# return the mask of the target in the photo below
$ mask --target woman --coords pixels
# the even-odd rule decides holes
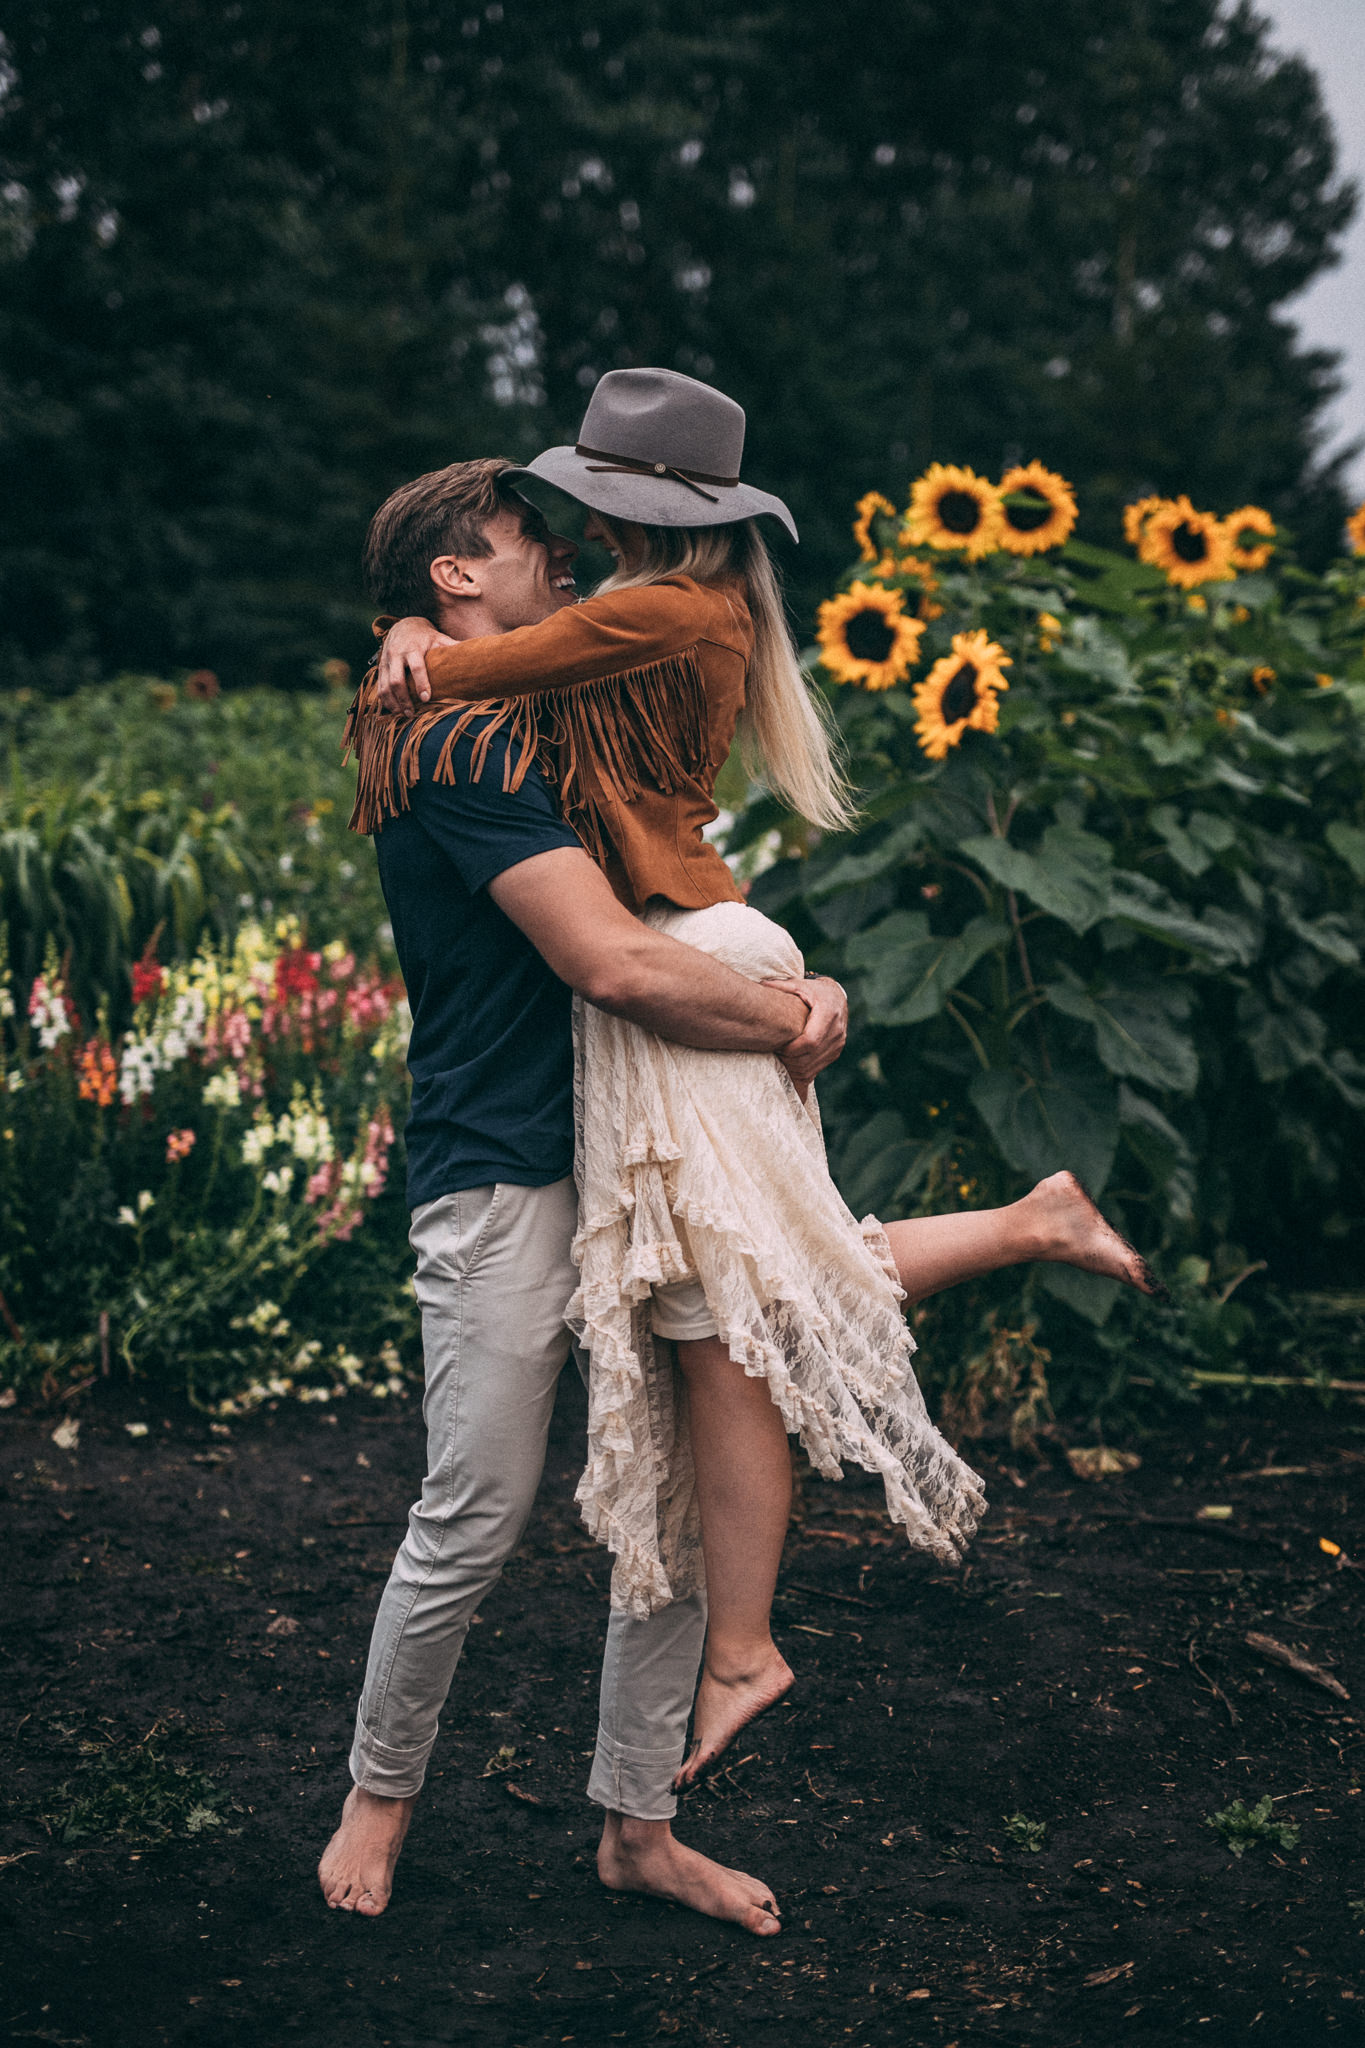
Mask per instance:
[[[580,1285],[567,1317],[590,1353],[589,1461],[577,1494],[589,1527],[615,1554],[612,1601],[642,1614],[706,1585],[710,1620],[687,1781],[793,1680],[770,1635],[770,1610],[790,1506],[789,1433],[798,1434],[816,1470],[836,1478],[847,1458],[882,1475],[889,1511],[915,1546],[956,1564],[985,1505],[979,1480],[932,1426],[913,1374],[901,1302],[1022,1258],[1053,1257],[1113,1274],[1151,1293],[1155,1283],[1067,1174],[1005,1211],[881,1224],[853,1219],[829,1177],[813,1095],[804,1102],[774,1058],[686,1049],[585,1005],[576,1018]],[[717,812],[711,792],[737,731],[771,787],[815,826],[839,829],[853,814],[825,729],[801,675],[757,515],[791,518],[782,504],[738,481],[744,414],[720,394],[668,371],[622,371],[598,384],[576,448],[547,451],[530,469],[588,504],[618,567],[594,597],[533,626],[478,640],[448,643],[423,619],[390,630],[378,678],[366,680],[353,726],[361,761],[356,826],[367,831],[404,799],[424,731],[459,707],[435,773],[451,776],[456,737],[476,720],[510,728],[513,787],[533,758],[556,785],[564,813],[625,902],[653,925],[758,979],[802,974],[791,936],[746,904],[727,867],[702,834]],[[386,703],[404,709],[403,666],[425,652],[431,707],[403,726],[374,714]]]

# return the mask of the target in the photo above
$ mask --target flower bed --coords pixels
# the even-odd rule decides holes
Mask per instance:
[[[131,1024],[111,1035],[103,1006],[93,1019],[79,1015],[53,948],[20,1007],[0,971],[0,1027],[5,1031],[0,1116],[0,1385],[53,1392],[122,1366],[186,1386],[194,1399],[226,1414],[290,1390],[322,1401],[362,1383],[376,1390],[399,1383],[396,1344],[409,1330],[401,1192],[390,1184],[396,1106],[404,1099],[407,1016],[398,982],[359,962],[342,940],[310,950],[294,917],[281,918],[270,935],[255,921],[222,946],[204,945],[186,962],[166,967],[147,956],[133,967]]]

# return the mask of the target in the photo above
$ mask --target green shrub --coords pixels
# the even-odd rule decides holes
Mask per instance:
[[[1105,1280],[1051,1265],[1018,1270],[926,1306],[919,1316],[930,1371],[966,1423],[1001,1403],[1029,1421],[1053,1399],[1101,1410],[1137,1379],[1186,1394],[1194,1370],[1235,1365],[1259,1323],[1285,1336],[1269,1289],[1333,1288],[1365,1229],[1365,914],[1365,560],[1338,564],[1319,578],[1289,566],[1183,592],[1158,568],[1074,543],[1048,556],[906,556],[904,539],[874,512],[866,556],[822,620],[823,648],[809,658],[834,707],[865,807],[861,829],[807,847],[770,799],[758,796],[733,823],[727,846],[756,876],[751,900],[792,927],[812,962],[845,980],[853,1000],[849,1053],[821,1085],[835,1169],[852,1207],[891,1216],[1007,1202],[1051,1170],[1071,1166],[1113,1219],[1175,1283],[1176,1307],[1160,1312]],[[1260,1260],[1268,1279],[1235,1291]]]

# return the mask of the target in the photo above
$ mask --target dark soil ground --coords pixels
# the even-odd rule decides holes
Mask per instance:
[[[184,1411],[131,1438],[126,1407],[87,1411],[76,1450],[54,1446],[48,1421],[4,1419],[4,1717],[10,1802],[0,1875],[4,2037],[81,2048],[170,2043],[420,2048],[654,2041],[790,2048],[816,2043],[1292,2043],[1358,2038],[1365,2015],[1365,1868],[1361,1832],[1362,1578],[1365,1411],[1298,1409],[1202,1420],[1143,1442],[1141,1470],[1089,1485],[1073,1478],[1058,1446],[1011,1469],[985,1460],[994,1508],[965,1575],[949,1580],[891,1541],[869,1483],[806,1484],[779,1597],[779,1639],[800,1676],[793,1694],[686,1803],[679,1832],[710,1853],[769,1878],[785,1906],[786,1933],[767,1943],[655,1902],[607,1896],[593,1876],[594,1814],[583,1801],[608,1574],[572,1509],[582,1394],[566,1375],[542,1500],[525,1544],[474,1630],[389,1914],[373,1923],[325,1911],[312,1872],[347,1787],[344,1760],[372,1611],[420,1469],[417,1404],[281,1411],[218,1435]],[[1266,1794],[1300,1840],[1257,1842],[1237,1861],[1205,1816]],[[1349,1701],[1254,1654],[1246,1633],[1270,1634],[1336,1675]],[[1014,1815],[1046,1826],[1039,1850],[1011,1838]],[[175,1830],[159,1847],[135,1833],[159,1822]]]

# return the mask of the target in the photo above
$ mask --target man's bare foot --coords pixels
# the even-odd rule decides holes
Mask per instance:
[[[1069,1171],[1060,1171],[1039,1182],[1023,1201],[1033,1212],[1040,1248],[1036,1256],[1049,1262],[1062,1263],[1120,1281],[1157,1300],[1169,1300],[1169,1294],[1140,1253],[1107,1222],[1078,1179]]]
[[[707,1765],[720,1755],[741,1729],[783,1696],[793,1683],[793,1673],[771,1641],[764,1654],[743,1668],[730,1671],[713,1659],[710,1647],[694,1706],[692,1746],[674,1782],[675,1790],[694,1783]]]
[[[324,1852],[318,1868],[319,1881],[329,1907],[373,1917],[383,1913],[390,1899],[394,1869],[407,1831],[415,1801],[384,1797],[353,1787],[344,1804],[341,1823]]]
[[[636,1892],[667,1899],[708,1916],[737,1923],[759,1937],[781,1932],[780,1915],[771,1888],[745,1873],[726,1867],[675,1841],[668,1821],[642,1821],[608,1812],[597,1856],[597,1871],[603,1884],[612,1890]]]

